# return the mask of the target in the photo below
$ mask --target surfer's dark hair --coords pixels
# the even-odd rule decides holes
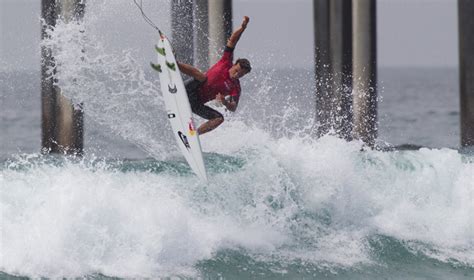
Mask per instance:
[[[242,58],[240,58],[236,60],[235,64],[239,64],[241,68],[247,71],[247,73],[251,72],[251,65],[248,59]]]

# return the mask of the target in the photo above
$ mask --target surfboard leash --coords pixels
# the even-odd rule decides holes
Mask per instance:
[[[138,4],[137,0],[133,0],[135,4],[140,11],[144,19],[148,24],[159,32],[160,36],[164,35],[163,34],[157,25],[147,16],[143,10],[142,0],[138,1],[140,2]]]

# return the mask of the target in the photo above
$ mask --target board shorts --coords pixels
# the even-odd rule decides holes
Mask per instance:
[[[200,102],[198,92],[199,87],[204,83],[194,79],[190,79],[185,82],[185,86],[190,104],[191,106],[192,112],[207,120],[218,118],[222,118],[223,120],[223,115],[219,112],[207,106]]]

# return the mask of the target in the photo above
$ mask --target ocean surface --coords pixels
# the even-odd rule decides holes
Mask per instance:
[[[14,279],[24,277],[109,279],[135,278],[210,279],[474,279],[474,157],[472,151],[460,149],[458,75],[456,68],[425,69],[379,68],[379,146],[392,149],[369,150],[357,141],[347,142],[332,135],[316,138],[313,133],[318,120],[314,118],[314,78],[311,69],[287,69],[257,68],[242,80],[243,93],[237,113],[223,112],[226,120],[222,126],[201,138],[210,183],[203,183],[192,172],[178,151],[166,119],[157,76],[139,60],[140,54],[131,50],[118,53],[109,51],[98,37],[91,41],[81,35],[81,25],[59,25],[46,44],[54,50],[58,63],[57,79],[65,94],[75,102],[85,104],[85,157],[77,158],[40,155],[41,123],[39,70],[0,72],[0,278]],[[88,28],[88,38],[101,35]]]

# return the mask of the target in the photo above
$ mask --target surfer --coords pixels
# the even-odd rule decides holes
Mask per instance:
[[[249,61],[244,58],[237,59],[233,64],[233,55],[234,49],[242,34],[246,28],[249,21],[249,17],[245,16],[240,27],[234,31],[228,40],[223,54],[220,60],[204,73],[193,66],[178,62],[180,71],[194,78],[186,84],[186,88],[192,112],[208,120],[198,128],[198,133],[201,135],[214,129],[223,123],[224,119],[223,115],[217,111],[205,105],[208,101],[215,100],[225,106],[230,112],[235,112],[239,101],[241,90],[239,79],[251,71],[251,66]]]

